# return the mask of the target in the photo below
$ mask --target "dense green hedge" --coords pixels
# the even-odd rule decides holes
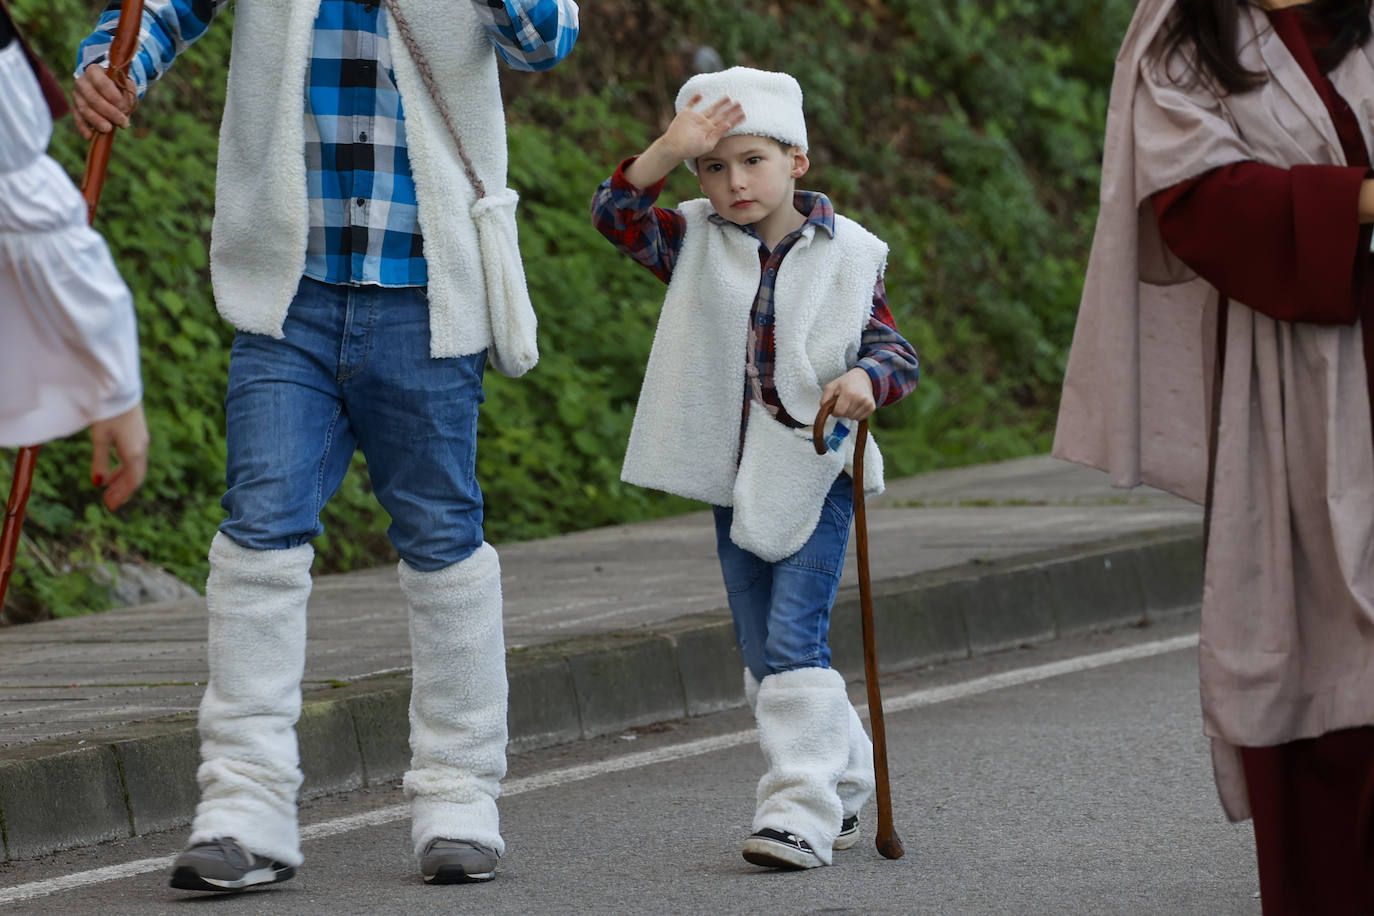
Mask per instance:
[[[898,324],[922,354],[923,380],[917,394],[876,418],[890,472],[899,475],[1046,449],[1094,212],[1102,117],[1115,49],[1133,8],[1132,0],[950,0],[813,0],[783,4],[720,0],[603,0],[582,5],[583,35],[572,58],[550,74],[504,74],[510,113],[511,182],[522,194],[521,242],[541,323],[542,363],[518,383],[491,374],[480,433],[479,476],[488,497],[488,537],[499,542],[682,511],[691,504],[621,485],[617,473],[663,287],[651,275],[621,257],[589,227],[588,196],[619,159],[641,149],[663,124],[697,47],[710,45],[726,62],[792,71],[806,89],[814,168],[803,185],[817,188],[892,244],[887,284]],[[222,403],[230,330],[214,313],[206,265],[218,113],[222,104],[230,29],[221,21],[153,91],[117,144],[99,220],[138,302],[153,466],[141,496],[115,516],[101,509],[85,477],[89,446],[79,437],[43,449],[16,586],[20,598],[62,615],[102,608],[109,599],[81,569],[126,555],[140,555],[195,584],[204,580],[206,546],[219,519],[224,455]],[[371,500],[361,459],[324,517],[328,533],[317,543],[323,570],[390,562],[385,515]],[[46,55],[65,69],[102,3],[91,0],[10,0]],[[83,147],[69,122],[57,131],[53,153],[79,175]],[[682,169],[669,181],[668,202],[699,193]]]

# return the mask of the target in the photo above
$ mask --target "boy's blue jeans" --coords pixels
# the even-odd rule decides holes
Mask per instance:
[[[828,633],[830,614],[842,572],[853,511],[852,479],[842,472],[827,494],[816,529],[801,550],[781,561],[772,564],[735,545],[728,536],[734,512],[729,507],[714,507],[718,554],[734,622],[736,639],[746,666],[760,683],[768,674],[809,667],[828,668],[830,664]]]
[[[364,451],[373,492],[392,520],[387,534],[402,559],[419,572],[435,571],[467,558],[482,544],[483,502],[475,476],[476,430],[486,353],[436,360],[429,356],[429,311],[424,289],[340,286],[303,278],[286,317],[284,339],[240,332],[233,343],[226,401],[228,446],[227,490],[221,503],[229,514],[219,529],[239,545],[256,550],[288,549],[306,543],[324,530],[318,514],[340,486],[356,446]]]

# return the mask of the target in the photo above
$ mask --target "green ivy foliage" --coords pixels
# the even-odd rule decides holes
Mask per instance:
[[[1102,125],[1115,50],[1135,5],[1129,0],[949,0],[802,0],[785,4],[726,0],[603,0],[582,6],[582,36],[572,57],[550,73],[503,73],[509,112],[511,183],[521,194],[521,247],[540,320],[541,363],[518,382],[488,372],[477,470],[487,498],[487,536],[498,543],[681,512],[694,504],[624,485],[617,476],[663,290],[661,282],[619,254],[591,228],[587,215],[591,192],[619,160],[642,149],[669,120],[674,96],[700,46],[711,46],[725,62],[793,72],[805,89],[813,168],[805,180],[891,244],[887,287],[898,325],[922,355],[923,378],[916,394],[875,418],[891,475],[1033,453],[1047,449],[1095,211]],[[216,146],[231,28],[220,20],[149,94],[130,130],[119,133],[98,221],[136,298],[153,455],[142,494],[117,514],[104,511],[88,481],[89,444],[80,436],[43,448],[13,592],[20,601],[62,615],[99,610],[110,601],[88,570],[123,556],[141,556],[194,584],[204,581],[206,546],[222,515],[224,387],[231,330],[215,313],[206,268]],[[384,532],[389,520],[370,495],[363,459],[325,512],[317,569],[338,570],[395,561]],[[40,50],[64,72],[104,3],[96,0],[10,0]],[[78,176],[85,147],[69,122],[58,127],[51,152]],[[679,169],[663,195],[666,204],[700,194],[689,174]],[[7,478],[12,454],[0,453],[0,470]]]

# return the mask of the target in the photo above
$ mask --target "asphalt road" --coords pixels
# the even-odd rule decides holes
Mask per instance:
[[[166,887],[165,859],[180,847],[184,834],[153,835],[0,866],[0,913],[353,914],[456,912],[503,913],[1208,914],[1259,914],[1250,828],[1226,823],[1215,797],[1198,708],[1195,657],[1190,623],[1099,635],[883,679],[896,818],[908,854],[896,862],[880,858],[872,845],[873,808],[865,809],[864,842],[838,854],[835,866],[799,873],[764,872],[744,862],[737,850],[748,829],[761,762],[748,716],[737,710],[514,758],[501,813],[509,849],[494,883],[481,886],[422,886],[409,852],[408,828],[398,788],[361,792],[312,802],[304,811],[306,863],[294,881],[229,898],[185,894]]]

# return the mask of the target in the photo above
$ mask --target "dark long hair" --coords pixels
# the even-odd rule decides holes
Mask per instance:
[[[1236,43],[1238,20],[1244,6],[1251,5],[1252,0],[1178,0],[1164,37],[1165,59],[1180,52],[1199,75],[1210,80],[1227,93],[1240,92],[1264,83],[1265,73],[1248,70],[1240,63]],[[1370,12],[1372,0],[1314,0],[1302,7],[1332,35],[1331,43],[1316,51],[1316,59],[1323,72],[1331,70],[1353,49],[1365,43],[1371,36]]]

